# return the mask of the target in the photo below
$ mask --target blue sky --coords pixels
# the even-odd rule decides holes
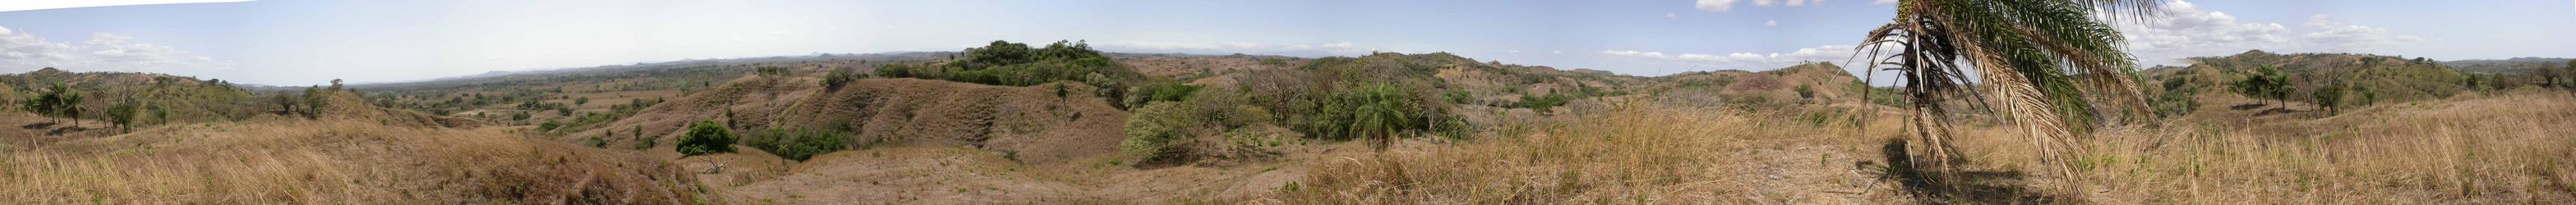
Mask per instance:
[[[1361,55],[1375,50],[1413,53],[1443,51],[1473,58],[1519,64],[1607,70],[1635,76],[1722,69],[1765,70],[1807,61],[1842,62],[1863,33],[1893,15],[1889,2],[1875,0],[1474,1],[547,1],[267,1],[161,4],[172,0],[122,0],[118,1],[35,1],[0,3],[0,36],[0,72],[23,72],[49,66],[81,71],[159,72],[271,85],[312,85],[337,78],[360,82],[417,80],[494,71],[581,67],[692,59],[905,51],[951,51],[993,40],[1029,41],[1086,40],[1107,51],[1204,54]],[[2235,54],[2251,48],[2280,52],[2349,52],[2428,57],[2442,60],[2576,56],[2576,15],[2576,2],[2555,0],[2427,1],[2362,0],[2358,1],[2286,0],[2278,1],[2167,1],[2165,17],[2151,22],[2124,22],[2121,29],[2132,38],[2129,47],[2146,64],[2181,65],[2181,57]]]

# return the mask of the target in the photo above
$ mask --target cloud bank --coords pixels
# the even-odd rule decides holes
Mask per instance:
[[[48,67],[82,71],[104,71],[182,73],[181,71],[219,71],[235,69],[235,62],[222,61],[177,48],[136,42],[131,37],[109,33],[95,33],[87,40],[79,42],[57,42],[37,37],[27,33],[14,31],[0,26],[0,71],[11,72],[23,72]]]

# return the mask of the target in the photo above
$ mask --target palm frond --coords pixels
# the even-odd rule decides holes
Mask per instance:
[[[2120,49],[2126,40],[2116,29],[2101,20],[2127,16],[2153,17],[2160,2],[2133,0],[1913,0],[1900,3],[1896,21],[1872,30],[1860,48],[1868,50],[1873,70],[1894,71],[1906,88],[1902,90],[1912,103],[1914,127],[1934,159],[1936,168],[1946,168],[1946,157],[1956,156],[1948,144],[1948,110],[1942,102],[1951,96],[1966,95],[1994,103],[2013,124],[2019,125],[2056,174],[2073,186],[2082,186],[2072,163],[2083,152],[2075,140],[2103,122],[2126,122],[2133,118],[2152,116],[2142,94],[2129,76],[2134,75],[2135,59]],[[1891,46],[1901,47],[1882,58],[1878,52]],[[2122,114],[2106,115],[2103,110],[2116,110]],[[2117,108],[2096,106],[2099,101]],[[1976,79],[1965,75],[1973,69]]]

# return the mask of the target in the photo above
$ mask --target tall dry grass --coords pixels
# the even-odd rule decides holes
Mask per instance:
[[[2576,100],[2563,95],[2526,93],[2489,97],[2470,97],[2445,101],[2376,106],[2329,118],[2285,117],[2254,120],[2185,118],[2166,122],[2158,128],[2136,128],[2102,133],[2087,141],[2090,153],[2077,163],[2085,172],[2089,201],[2118,204],[2419,204],[2502,203],[2557,204],[2576,203],[2576,162],[2576,105]],[[1973,160],[2009,169],[2037,167],[2026,143],[2015,140],[2005,131],[1989,129],[1973,131],[1959,145],[1970,149]]]
[[[94,203],[119,204],[150,203],[269,204],[611,203],[670,204],[696,202],[698,189],[693,180],[665,163],[631,153],[611,153],[572,145],[541,141],[489,130],[477,131],[405,128],[363,123],[292,120],[272,120],[241,123],[174,125],[131,134],[18,146],[0,158],[0,203],[37,204]]]
[[[1752,150],[1787,150],[1791,147],[1810,147],[1819,154],[1866,150],[1870,138],[1842,137],[1859,131],[1849,118],[1858,112],[1818,116],[1816,121],[1805,121],[1802,113],[1740,113],[1734,110],[1683,108],[1636,103],[1586,115],[1590,118],[1538,123],[1541,131],[1527,136],[1489,136],[1459,145],[1393,150],[1382,153],[1354,153],[1313,161],[1313,171],[1305,178],[1255,202],[1299,204],[1461,204],[1650,203],[1701,203],[1705,202],[1774,203],[1807,196],[1784,195],[1782,190],[1799,190],[1816,186],[1764,180],[1763,170],[1832,170],[1833,176],[1845,176],[1850,160],[1866,156],[1824,154],[1824,158],[1803,156],[1784,159],[1766,156],[1779,154]],[[1821,180],[1839,187],[1864,187],[1866,180]],[[1890,121],[1869,126],[1888,133],[1894,124]],[[1843,188],[1845,196],[1869,191]]]

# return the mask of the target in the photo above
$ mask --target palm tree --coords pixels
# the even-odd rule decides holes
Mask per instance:
[[[1911,101],[1909,108],[1914,133],[1925,145],[1930,161],[1918,165],[1946,172],[1951,162],[1960,159],[1949,139],[1949,106],[1942,101],[1963,95],[1990,97],[1991,101],[1976,104],[1996,107],[2028,136],[2028,141],[2039,146],[2037,152],[2071,188],[2081,187],[2071,162],[2081,151],[2071,137],[2086,134],[2094,123],[2128,119],[2105,117],[2104,109],[2115,109],[2129,117],[2149,117],[2145,101],[2131,77],[2136,60],[2120,48],[2125,38],[2106,21],[2127,17],[2154,17],[2160,2],[2152,0],[1909,0],[1899,3],[1894,21],[1870,32],[1856,55],[1867,55],[1872,69],[1895,72],[1904,88],[1899,92]],[[2109,102],[2117,108],[2096,106],[2095,102]],[[1968,77],[1972,70],[1977,78]]]
[[[1360,86],[1351,99],[1356,101],[1349,132],[1350,136],[1368,137],[1372,140],[1372,149],[1381,151],[1388,147],[1400,132],[1422,129],[1421,117],[1407,112],[1415,106],[1403,90],[1394,85],[1384,84]]]

